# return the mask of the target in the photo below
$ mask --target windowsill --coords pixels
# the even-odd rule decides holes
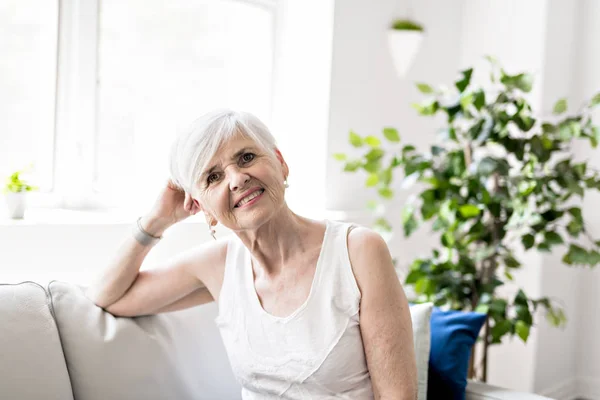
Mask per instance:
[[[5,212],[0,214],[0,227],[19,226],[56,226],[75,225],[79,226],[86,225],[126,225],[134,223],[140,215],[131,211],[114,209],[102,210],[78,210],[54,208],[31,208],[26,210],[24,219],[10,219]],[[357,213],[333,210],[321,210],[313,211],[305,210],[298,212],[300,215],[316,219],[325,219],[345,221],[348,220],[356,220]],[[206,224],[202,215],[196,215],[185,220],[181,223]]]
[[[26,210],[24,219],[9,219],[5,212],[0,219],[0,227],[5,226],[11,226],[70,225],[125,225],[134,223],[140,215],[132,213],[131,211],[110,209],[106,210],[78,210],[54,208],[32,208]],[[184,223],[205,223],[205,221],[198,216],[194,216],[184,221]]]

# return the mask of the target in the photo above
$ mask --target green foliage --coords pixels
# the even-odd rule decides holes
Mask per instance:
[[[26,192],[38,190],[38,187],[30,185],[21,177],[29,168],[20,170],[14,172],[5,179],[5,184],[3,188],[3,193],[5,193],[13,192],[11,193]]]
[[[400,19],[393,21],[391,28],[394,30],[402,30],[419,31],[423,33],[424,29],[422,25],[410,20],[403,19]]]
[[[535,113],[526,96],[533,88],[533,76],[528,73],[508,74],[493,58],[488,58],[491,66],[490,83],[484,88],[472,83],[473,69],[462,70],[452,89],[436,88],[424,83],[417,83],[418,90],[428,97],[414,107],[421,116],[445,115],[446,124],[440,131],[440,142],[421,153],[411,144],[402,145],[397,129],[387,127],[382,131],[383,141],[377,141],[372,137],[364,138],[353,132],[349,135],[353,146],[371,145],[360,157],[336,156],[348,172],[367,171],[366,187],[374,188],[383,201],[394,197],[394,177],[400,179],[402,190],[416,183],[420,184],[413,201],[408,201],[399,214],[405,236],[411,236],[426,220],[440,236],[440,244],[430,256],[412,260],[405,283],[414,287],[417,302],[431,301],[437,306],[458,310],[476,310],[488,314],[489,328],[485,337],[486,345],[500,343],[503,337],[516,335],[526,343],[538,309],[544,310],[550,324],[561,326],[567,322],[564,310],[548,298],[532,299],[521,289],[514,298],[502,298],[497,289],[513,279],[513,272],[524,267],[515,254],[518,246],[527,251],[535,250],[546,252],[557,250],[564,252],[562,260],[567,265],[596,266],[600,261],[600,241],[593,240],[586,228],[580,207],[573,206],[573,199],[583,198],[587,190],[600,188],[600,175],[585,162],[576,162],[569,150],[574,140],[587,140],[594,149],[600,140],[600,128],[593,123],[591,109],[600,104],[600,93],[596,95],[576,114],[567,114],[568,105],[564,98],[556,102],[551,116],[543,118]],[[392,224],[379,215],[374,228],[390,232]],[[580,238],[590,239],[591,245],[583,245]]]

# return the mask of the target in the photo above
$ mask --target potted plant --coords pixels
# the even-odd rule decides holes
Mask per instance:
[[[417,52],[421,44],[424,33],[424,29],[422,25],[409,19],[395,19],[392,23],[388,32],[388,45],[396,71],[400,77],[404,76],[410,67]]]
[[[390,150],[385,150],[379,137],[350,133],[350,143],[363,153],[357,158],[335,153],[336,160],[344,162],[344,170],[350,172],[363,171],[367,174],[366,186],[377,189],[380,198],[384,200],[394,197],[393,180],[398,173],[403,189],[419,182],[418,191],[397,214],[405,235],[409,236],[425,221],[439,237],[439,246],[428,255],[409,261],[405,284],[412,287],[417,296],[413,301],[432,301],[437,306],[454,310],[483,312],[488,316],[481,335],[483,353],[476,357],[481,360],[481,368],[476,368],[472,357],[470,378],[486,380],[488,346],[499,344],[505,336],[517,336],[525,343],[535,322],[537,311],[545,311],[550,323],[558,327],[566,323],[566,315],[556,301],[547,297],[532,298],[521,287],[513,296],[500,295],[498,288],[512,281],[514,272],[525,267],[516,253],[532,251],[549,252],[559,250],[565,265],[594,266],[600,262],[600,241],[593,238],[587,228],[579,202],[590,189],[600,190],[600,174],[583,161],[576,161],[571,152],[572,144],[578,140],[588,141],[594,149],[600,140],[600,129],[592,120],[592,109],[600,104],[600,93],[591,98],[577,112],[567,113],[567,99],[557,100],[550,116],[540,117],[526,98],[533,86],[533,76],[528,73],[508,74],[493,58],[488,58],[491,67],[490,82],[484,87],[471,83],[472,69],[463,70],[452,89],[434,88],[421,82],[416,86],[428,98],[415,106],[421,116],[444,114],[446,122],[440,132],[440,140],[423,153],[410,144],[401,145],[399,132],[392,127],[382,130]],[[391,225],[384,215],[377,218],[375,228],[381,231],[391,231]]]
[[[26,207],[26,198],[27,192],[38,190],[36,186],[29,185],[21,176],[27,170],[20,170],[14,172],[7,177],[5,183],[3,190],[5,197],[9,217],[13,219],[23,219]]]

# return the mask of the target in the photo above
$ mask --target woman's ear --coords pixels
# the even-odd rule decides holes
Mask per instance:
[[[289,168],[279,149],[277,148],[275,148],[275,153],[277,158],[281,164],[282,166],[284,177],[286,180],[289,174]]]

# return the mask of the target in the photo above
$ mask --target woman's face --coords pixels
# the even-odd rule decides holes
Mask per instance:
[[[207,165],[196,185],[197,198],[200,202],[202,208],[208,219],[215,220],[233,230],[237,230],[257,228],[265,222],[284,205],[284,181],[288,174],[288,167],[278,150],[275,155],[264,150],[251,139],[244,136],[239,135],[224,143]]]

